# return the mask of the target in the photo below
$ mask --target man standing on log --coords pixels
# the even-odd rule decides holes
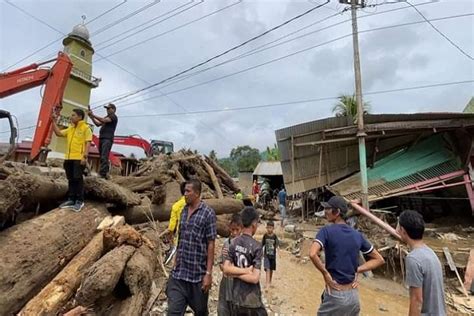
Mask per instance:
[[[216,226],[216,216],[214,210],[200,200],[201,190],[201,181],[193,179],[186,182],[184,195],[186,200],[186,205],[182,212],[180,222],[177,254],[174,268],[168,281],[167,289],[168,305],[168,315],[183,315],[187,306],[190,306],[196,316],[201,316],[208,315],[208,297],[212,282],[212,271],[214,260],[215,239],[217,235]]]
[[[338,315],[355,316],[359,315],[360,307],[357,278],[358,274],[377,268],[384,263],[384,259],[365,238],[362,234],[346,224],[345,220],[348,210],[347,203],[343,197],[337,196],[333,196],[326,202],[320,203],[324,208],[326,218],[331,224],[323,227],[317,234],[310,250],[310,256],[311,260],[315,266],[322,274],[326,284],[326,288],[322,295],[322,302],[318,311],[318,315]],[[359,266],[359,250],[370,259],[365,263]],[[320,260],[319,253],[324,248],[325,256],[325,264]]]
[[[71,124],[67,129],[60,130],[56,122],[57,117],[53,114],[52,126],[55,134],[59,137],[67,137],[67,144],[64,163],[64,167],[68,182],[68,200],[60,205],[60,208],[69,208],[78,213],[84,205],[84,183],[83,174],[86,164],[90,146],[90,142],[92,141],[92,132],[88,124],[84,121],[85,115],[84,110],[74,108],[70,118]]]
[[[111,103],[104,107],[107,111],[107,116],[102,118],[97,116],[90,110],[88,112],[89,116],[97,127],[101,126],[99,134],[99,142],[100,164],[99,173],[100,177],[104,178],[108,178],[109,168],[109,155],[113,144],[115,131],[118,121],[116,114],[116,106]]]

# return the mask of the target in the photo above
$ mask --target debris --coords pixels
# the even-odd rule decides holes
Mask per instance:
[[[461,285],[463,292],[466,297],[470,297],[469,296],[460,277],[459,273],[453,260],[451,254],[448,247],[443,247],[443,251],[447,260],[449,266],[451,270],[451,271],[455,272],[456,275]]]
[[[449,241],[451,241],[466,240],[466,238],[461,237],[454,233],[436,233],[438,238],[439,239]]]
[[[474,295],[474,249],[471,249],[470,251],[468,260],[465,271],[465,280],[464,284],[465,288],[469,289],[472,295],[473,293]]]

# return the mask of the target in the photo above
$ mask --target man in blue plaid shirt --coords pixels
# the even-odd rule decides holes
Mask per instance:
[[[214,260],[214,253],[216,234],[216,216],[214,210],[200,200],[201,190],[201,181],[192,179],[186,182],[184,195],[186,200],[186,205],[181,214],[178,244],[175,265],[168,282],[167,290],[168,304],[168,315],[184,315],[187,306],[190,306],[196,316],[201,316],[208,315],[208,296],[212,283],[212,271]]]

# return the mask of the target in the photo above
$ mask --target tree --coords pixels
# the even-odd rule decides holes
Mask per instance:
[[[223,158],[218,160],[218,164],[232,177],[234,178],[238,177],[238,170],[236,164],[232,159],[228,158]]]
[[[259,150],[255,148],[251,148],[251,147],[247,145],[245,146],[239,146],[232,149],[230,155],[230,159],[236,163],[237,169],[238,171],[247,172],[252,172],[260,161],[260,155]]]
[[[271,148],[268,146],[267,145],[266,152],[266,161],[280,161],[280,153],[278,149],[276,144],[274,144],[273,148]]]
[[[219,160],[217,158],[217,154],[215,150],[211,150],[208,156],[211,160],[215,161]]]
[[[332,110],[336,117],[342,117],[346,116],[351,117],[354,122],[356,122],[357,116],[357,101],[355,95],[340,95],[337,102],[334,106]],[[368,114],[370,110],[370,106],[369,102],[364,102],[363,105],[364,115]]]

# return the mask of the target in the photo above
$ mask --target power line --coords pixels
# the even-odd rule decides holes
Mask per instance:
[[[313,49],[327,45],[352,36],[352,33],[351,33],[329,40],[325,42],[302,49],[286,55],[281,56],[253,66],[248,67],[232,73],[215,78],[202,82],[195,84],[182,88],[170,91],[165,93],[165,95],[169,95],[188,90],[204,85],[224,79],[243,73],[277,62]],[[425,23],[425,21],[417,21],[415,22],[410,22],[406,23],[387,26],[371,29],[364,30],[358,32],[359,34],[389,29],[399,27],[401,27]],[[464,14],[444,17],[440,18],[432,19],[431,21],[445,20],[463,17],[470,16],[474,15],[474,13],[470,13],[468,14]],[[121,107],[129,106],[135,104],[142,103],[142,102],[157,98],[162,96],[154,96],[138,101],[124,104]]]
[[[244,58],[271,48],[279,46],[294,40],[301,38],[344,23],[352,20],[347,18],[347,20],[333,24],[324,28],[320,29],[304,34],[300,36],[275,45],[269,47],[264,49],[260,49],[265,46],[274,43],[288,36],[285,35],[271,42],[262,45],[256,48],[230,59],[204,69],[199,70],[186,76],[179,75],[171,76],[177,79],[166,85],[163,87],[167,87],[190,77],[198,74],[215,68],[238,59]],[[397,8],[369,15],[365,15],[360,18],[362,18],[390,12],[392,12],[408,8],[408,7]],[[105,99],[95,102],[96,104],[105,100],[110,100],[114,98],[129,98],[130,91],[117,96]],[[334,14],[327,17],[319,21],[314,22],[300,29],[302,30],[306,29],[314,25],[324,21],[337,15],[338,14]],[[433,2],[425,2],[423,3],[417,5],[431,4]],[[288,35],[292,35],[299,32],[300,30],[295,31]],[[334,42],[330,41],[322,44],[328,44]],[[353,35],[349,34],[343,37],[344,38]],[[343,38],[341,38],[335,40],[339,40]],[[222,79],[224,77],[219,77]],[[209,81],[209,83],[214,81]]]
[[[100,18],[106,15],[119,7],[123,5],[127,2],[127,0],[123,0],[122,2],[116,5],[109,9],[98,15],[89,21],[85,23],[87,24],[86,25],[90,24],[94,22]]]
[[[414,9],[430,26],[439,34],[460,52],[471,60],[474,60],[474,58],[465,51],[458,45],[455,43],[448,37],[443,33],[432,23],[424,16],[422,12],[408,1],[405,2]]]
[[[147,42],[154,39],[170,33],[187,26],[193,23],[197,22],[215,14],[216,14],[236,5],[241,3],[244,0],[238,0],[238,1],[232,4],[228,5],[210,13],[193,20],[174,28],[156,35],[124,48],[117,51],[106,56],[106,57],[110,57],[118,54]]]
[[[12,67],[13,67],[33,56],[60,41],[63,37],[61,36],[42,47],[36,50],[7,67],[4,71],[6,71]],[[125,4],[127,0],[122,0],[124,1],[115,6],[105,11],[86,23],[86,25],[98,20],[100,18],[121,6],[121,5]],[[35,17],[29,13],[25,10],[11,3],[7,0],[5,0],[8,4],[19,10],[23,13],[41,23],[44,24],[43,21],[38,18]],[[45,24],[56,31],[59,31],[57,30],[48,24]],[[63,34],[62,32],[59,33]]]
[[[208,63],[233,51],[250,43],[296,20],[304,16],[329,3],[329,0],[326,1],[326,2],[320,5],[314,7],[278,25],[267,30],[262,33],[247,40],[242,43],[235,46],[229,49],[206,60],[184,70],[176,74],[162,80],[156,83],[143,88],[137,90],[119,98],[114,99],[110,102],[114,102],[139,93],[146,90],[164,83],[179,76],[199,67]],[[241,2],[241,1],[238,2],[231,5],[231,6],[235,5]],[[218,10],[213,13],[215,13],[220,10]],[[105,57],[109,57],[109,55]]]
[[[276,107],[281,106],[293,105],[316,102],[332,100],[337,100],[340,96],[334,96],[292,101],[249,106],[232,108],[214,109],[187,112],[160,113],[154,114],[120,116],[123,117],[130,118],[172,116],[191,114],[205,114],[223,112],[239,111],[246,110],[268,108]],[[470,83],[474,83],[474,79],[460,81],[450,82],[416,86],[401,88],[382,90],[368,92],[364,92],[364,95],[376,95],[396,92],[407,91],[431,88],[455,85],[465,84]]]
[[[267,46],[290,36],[300,32],[305,29],[330,19],[342,13],[340,12],[329,16],[321,20],[312,23],[285,35],[278,38],[270,42],[266,43],[248,51],[237,56],[222,62],[206,68],[197,71],[192,73],[185,76],[182,76],[171,82],[163,86],[162,88],[165,88],[199,74],[218,67],[253,55],[288,43],[302,38],[331,28],[351,21],[351,19],[347,19],[307,33],[301,35],[279,43],[271,46]],[[409,8],[409,6],[397,8],[361,16],[358,18],[360,19],[386,13],[402,10]],[[431,4],[435,2],[424,2],[416,5],[418,6],[422,5]]]
[[[155,17],[129,29],[121,32],[120,37],[139,28],[145,25],[171,13],[189,5],[195,1],[191,0],[190,1],[171,10]],[[182,10],[175,14],[167,18],[154,23],[141,30],[119,40],[119,42],[129,37],[137,34],[167,20],[170,18],[189,10],[195,6],[202,4],[205,0],[201,0],[200,2],[183,10]],[[114,36],[106,40],[94,45],[95,48],[99,48],[100,46],[113,40],[118,37]],[[118,42],[117,41],[100,49],[104,49]]]
[[[146,5],[141,7],[125,16],[116,20],[112,22],[93,32],[91,35],[97,35],[117,25],[122,22],[127,20],[152,7],[160,3],[162,1],[160,0],[154,0],[154,1]]]

